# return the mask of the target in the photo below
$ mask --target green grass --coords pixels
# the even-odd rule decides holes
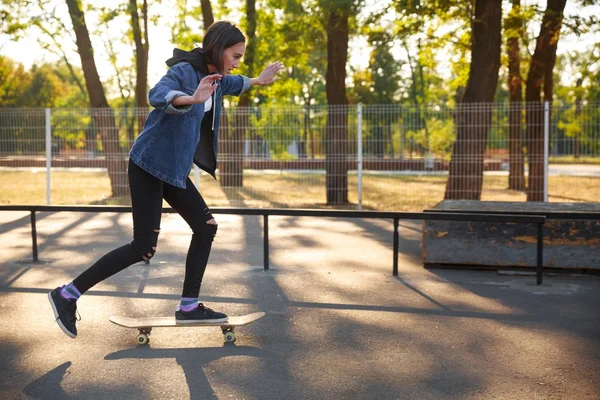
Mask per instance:
[[[223,188],[208,175],[202,175],[200,182],[200,191],[210,206],[259,207],[326,208],[325,174],[278,173],[248,172],[244,176],[244,188]],[[376,210],[419,211],[431,207],[443,199],[447,176],[399,176],[366,174],[363,178],[363,209]],[[52,204],[129,204],[129,198],[110,198],[110,183],[106,173],[53,171],[51,183],[52,187],[51,198]],[[44,172],[26,172],[0,171],[0,204],[46,204],[46,177]],[[597,202],[600,197],[600,179],[588,177],[551,176],[549,182],[550,202]],[[526,201],[525,193],[506,189],[508,177],[504,176],[485,176],[481,200],[488,201]],[[354,208],[358,201],[357,188],[357,175],[350,175],[348,197]]]
[[[596,165],[600,165],[600,157],[583,156],[577,158],[573,156],[552,156],[548,158],[550,164],[577,164]]]

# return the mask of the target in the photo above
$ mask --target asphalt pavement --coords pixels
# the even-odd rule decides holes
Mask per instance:
[[[392,221],[294,217],[270,217],[270,271],[262,271],[262,221],[261,217],[218,215],[219,229],[199,299],[210,307],[234,315],[263,311],[267,315],[253,324],[236,330],[237,343],[225,345],[219,328],[154,328],[148,347],[135,344],[136,331],[113,325],[108,319],[110,315],[139,316],[173,315],[180,295],[190,231],[177,215],[164,215],[157,252],[150,265],[136,264],[92,288],[79,301],[78,338],[70,339],[56,326],[46,295],[52,288],[70,281],[104,253],[131,240],[131,216],[126,214],[38,213],[39,263],[31,263],[31,234],[28,213],[1,212],[0,221],[0,399],[475,399],[599,399],[600,391],[600,278],[588,276],[546,276],[543,285],[537,287],[534,276],[501,275],[493,271],[429,270],[422,268],[420,223],[400,221],[400,276],[392,277]]]

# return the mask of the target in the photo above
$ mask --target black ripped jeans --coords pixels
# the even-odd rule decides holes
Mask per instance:
[[[217,225],[206,223],[213,218],[204,200],[188,177],[185,189],[176,187],[162,181],[146,172],[131,161],[129,161],[128,173],[130,186],[133,220],[133,241],[106,254],[88,269],[78,276],[73,282],[76,287],[82,294],[98,283],[119,272],[131,265],[152,257],[155,253],[160,229],[162,203],[163,199],[184,218],[192,230],[192,237],[186,260],[185,278],[183,286],[182,297],[198,297],[203,276],[206,268],[214,237],[217,231]]]

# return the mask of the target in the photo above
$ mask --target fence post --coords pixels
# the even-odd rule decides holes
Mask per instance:
[[[544,223],[537,223],[537,246],[536,269],[536,281],[537,285],[541,285],[543,280],[543,229]]]
[[[51,165],[52,151],[51,128],[51,109],[46,107],[45,112],[45,135],[46,157],[46,204],[49,205],[51,204]]]
[[[32,253],[33,261],[36,262],[38,261],[38,254],[37,237],[36,218],[36,214],[35,210],[31,210],[30,213],[31,230],[32,240]]]
[[[268,222],[269,213],[264,213],[263,216],[263,270],[265,271],[269,270],[269,227]]]
[[[398,263],[399,241],[399,218],[394,216],[393,220],[394,226],[393,249],[393,276],[398,276]]]
[[[548,192],[549,162],[549,138],[550,108],[550,104],[547,100],[544,103],[544,157],[543,196],[543,201],[548,203]]]
[[[362,169],[363,165],[362,142],[362,104],[359,103],[357,106],[357,177],[358,181],[357,185],[358,189],[358,210],[362,210]]]

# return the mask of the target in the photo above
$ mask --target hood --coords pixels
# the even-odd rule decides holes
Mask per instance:
[[[187,51],[176,48],[173,51],[173,57],[166,60],[166,64],[170,67],[180,62],[187,62],[190,64],[198,71],[205,74],[209,74],[206,60],[206,56],[201,48],[196,48],[191,51]]]

